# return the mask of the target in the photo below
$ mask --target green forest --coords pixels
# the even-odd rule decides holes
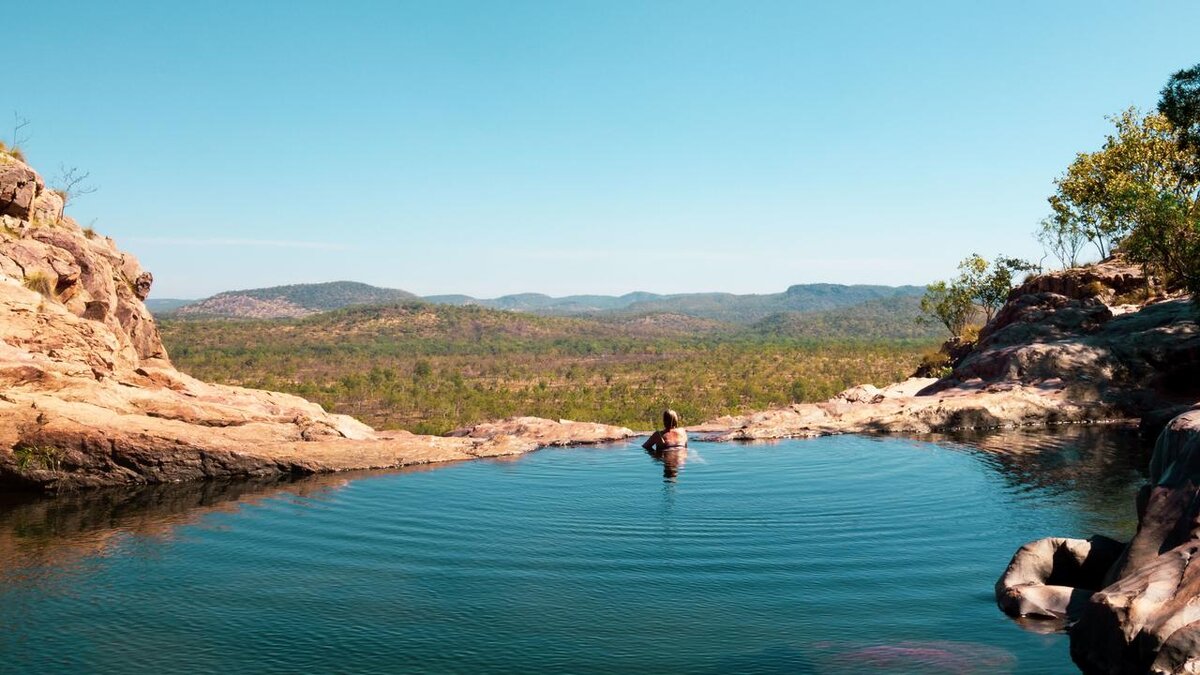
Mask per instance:
[[[872,325],[868,319],[847,323],[856,333],[834,329],[847,317],[813,314],[747,327],[676,315],[650,315],[609,320],[540,316],[481,308],[411,303],[347,308],[302,319],[250,320],[163,320],[160,327],[171,357],[179,368],[204,380],[294,393],[380,428],[401,428],[420,433],[443,433],[478,421],[521,415],[603,422],[647,430],[665,405],[675,408],[688,423],[791,403],[824,400],[846,387],[864,383],[882,385],[906,378],[939,340],[912,328],[911,316],[873,324],[877,329],[893,327],[899,335],[861,330]]]

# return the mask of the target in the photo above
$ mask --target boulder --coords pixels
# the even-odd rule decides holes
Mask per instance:
[[[5,157],[0,163],[0,214],[27,220],[31,219],[35,199],[44,189],[44,184],[38,174],[24,163]]]
[[[1200,409],[1177,416],[1159,436],[1150,464],[1150,483],[1140,492],[1137,505],[1138,529],[1126,546],[1100,536],[1086,540],[1051,538],[1029,543],[1019,550],[996,586],[997,601],[1002,610],[1015,616],[1067,619],[1075,622],[1070,629],[1072,657],[1085,673],[1193,673],[1200,669],[1200,565],[1191,564],[1200,554]]]
[[[41,224],[56,224],[60,222],[64,214],[65,201],[62,194],[54,190],[41,190],[33,201],[29,220]]]
[[[1121,542],[1102,536],[1095,536],[1089,539],[1044,538],[1027,544],[1017,551],[995,587],[997,601],[1002,610],[1013,616],[1068,620],[1077,619],[1084,606],[1095,591],[1103,587],[1109,570],[1120,556],[1124,546]]]
[[[1139,523],[1137,533],[1110,574],[1114,583],[1091,596],[1071,634],[1071,656],[1086,672],[1107,673],[1145,672],[1158,673],[1193,673],[1200,667],[1200,565],[1191,565],[1200,553],[1200,409],[1178,416],[1159,436],[1150,466],[1150,482],[1139,497]]]

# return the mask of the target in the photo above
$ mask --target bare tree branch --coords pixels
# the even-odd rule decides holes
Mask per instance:
[[[25,132],[26,127],[31,123],[28,119],[21,116],[18,112],[14,111],[13,116],[13,130],[10,139],[10,147],[15,148],[21,147],[30,140],[29,134]]]
[[[54,189],[58,191],[63,198],[65,204],[85,195],[96,192],[99,188],[95,185],[86,182],[90,176],[90,172],[85,172],[76,167],[70,167],[60,164],[59,173],[54,182]]]

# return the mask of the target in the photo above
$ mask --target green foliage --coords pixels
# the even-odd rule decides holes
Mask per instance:
[[[918,373],[928,377],[934,377],[940,379],[949,376],[952,371],[951,359],[944,349],[939,348],[926,351],[922,355],[917,369]]]
[[[1103,258],[1109,256],[1114,248],[1139,222],[1139,213],[1148,201],[1166,193],[1173,193],[1185,183],[1184,176],[1189,154],[1181,149],[1174,126],[1165,116],[1156,113],[1142,116],[1134,107],[1110,118],[1116,128],[1099,151],[1079,154],[1063,176],[1056,180],[1056,193],[1048,198],[1059,226],[1079,228]]]
[[[1057,191],[1050,199],[1056,223],[1063,228],[1075,227],[1084,232],[1102,255],[1107,255],[1117,243],[1129,260],[1142,264],[1147,271],[1160,277],[1168,289],[1187,289],[1200,304],[1200,65],[1174,73],[1162,91],[1157,112],[1143,116],[1133,107],[1112,118],[1116,128],[1099,151],[1080,154],[1056,183]]]
[[[766,336],[832,340],[851,338],[864,339],[935,339],[941,332],[929,322],[916,322],[921,312],[919,297],[906,295],[884,300],[874,300],[850,307],[820,312],[787,312],[772,315],[751,325],[750,330],[756,334]]]
[[[985,326],[1005,303],[1018,273],[1036,270],[1036,266],[1021,259],[999,256],[991,263],[977,254],[973,254],[959,263],[959,275],[948,282],[939,281],[929,285],[921,303],[921,310],[945,326],[954,338],[962,338],[976,315],[982,313]]]
[[[823,400],[848,387],[862,383],[886,384],[908,376],[929,340],[815,340],[727,329],[706,333],[637,320],[562,318],[486,309],[416,304],[358,307],[296,320],[162,320],[161,331],[175,364],[201,379],[291,392],[381,428],[405,428],[416,432],[439,433],[484,420],[519,415],[590,420],[642,428],[650,426],[666,404],[693,421],[802,401]]]
[[[1182,150],[1191,154],[1195,160],[1200,160],[1200,64],[1188,69],[1181,70],[1172,75],[1167,84],[1161,92],[1158,110],[1174,127],[1178,144]],[[1189,173],[1189,180],[1197,180],[1196,169],[1200,161],[1193,161]]]
[[[1049,217],[1042,220],[1038,229],[1035,233],[1036,238],[1042,246],[1047,256],[1053,256],[1059,263],[1060,267],[1067,269],[1078,267],[1083,249],[1088,241],[1087,233],[1076,220],[1068,218]]]
[[[32,470],[43,470],[58,471],[61,467],[62,450],[51,446],[21,446],[14,449],[13,454],[18,468],[21,472]]]
[[[984,313],[984,325],[990,322],[994,315],[1004,304],[1015,283],[1017,274],[1034,271],[1036,266],[1017,258],[998,256],[990,263],[976,253],[959,264],[960,276],[953,282],[963,286],[971,299]]]
[[[34,291],[49,299],[56,299],[55,282],[51,280],[50,276],[41,271],[35,271],[25,276],[23,284],[27,289]]]
[[[1137,206],[1137,225],[1122,242],[1122,248],[1131,261],[1141,263],[1161,275],[1168,288],[1187,288],[1199,301],[1200,287],[1200,212],[1196,200],[1169,193],[1164,193],[1150,197]]]
[[[922,311],[942,324],[953,337],[959,337],[976,311],[969,290],[964,285],[942,281],[938,281],[928,285],[926,293],[921,300],[920,305]]]

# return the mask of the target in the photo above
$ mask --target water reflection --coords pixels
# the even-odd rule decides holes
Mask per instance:
[[[977,455],[1016,489],[1024,491],[1045,491],[1057,495],[1069,493],[1097,503],[1104,503],[1116,496],[1125,494],[1130,484],[1145,481],[1154,439],[1143,438],[1132,428],[1107,425],[1063,425],[1035,431],[1021,430],[1006,430],[987,432],[968,432],[932,437],[928,439],[958,446]]]
[[[137,546],[143,548],[174,538],[178,527],[195,523],[212,512],[236,512],[241,506],[287,495],[300,500],[321,500],[368,471],[300,477],[280,477],[202,481],[123,488],[91,490],[51,497],[0,494],[0,585],[50,582],[62,576],[84,571],[90,560],[101,558],[117,547]],[[426,467],[414,467],[403,472],[430,470]]]
[[[672,482],[676,482],[680,470],[686,462],[688,457],[688,449],[684,447],[682,448],[673,448],[661,450],[656,450],[646,449],[647,454],[655,461],[661,463],[663,467],[663,476],[665,481]]]
[[[16,497],[0,494],[0,586],[22,575],[61,575],[88,558],[102,557],[115,546],[143,545],[172,539],[178,526],[195,523],[208,513],[237,511],[242,505],[288,494],[299,500],[320,499],[359,476],[379,474],[366,472],[317,476],[211,481],[80,492],[51,498]],[[1002,478],[1012,491],[1048,497],[1061,496],[1082,504],[1095,514],[1108,514],[1110,522],[1120,525],[1135,518],[1129,487],[1142,484],[1153,444],[1130,430],[1104,426],[1066,426],[1036,431],[1009,431],[923,436],[913,442],[928,441],[973,455]],[[684,448],[646,451],[652,461],[661,465],[665,487],[673,488],[688,460],[704,461]],[[434,466],[413,467],[402,472],[438,470]],[[896,442],[892,436],[879,442]]]

